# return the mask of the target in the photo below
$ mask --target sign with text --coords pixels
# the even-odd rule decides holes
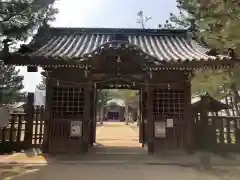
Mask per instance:
[[[70,128],[70,136],[73,137],[81,137],[82,135],[82,121],[71,121]]]
[[[165,122],[155,122],[154,126],[155,125],[154,131],[155,129],[155,137],[158,138],[165,138],[166,136],[166,129]]]
[[[167,119],[167,128],[173,128],[174,126],[174,120],[172,118],[168,118],[170,119]]]

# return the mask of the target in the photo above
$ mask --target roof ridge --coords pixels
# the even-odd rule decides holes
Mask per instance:
[[[186,37],[188,32],[188,30],[186,29],[150,29],[130,28],[103,28],[79,27],[50,27],[42,26],[40,29],[39,33],[44,33],[44,31],[47,31],[48,33],[57,34],[86,34],[84,33],[91,34],[107,34],[111,35],[112,34],[119,34],[132,35],[130,34],[137,35],[147,35],[145,36],[152,35],[158,35],[165,36],[163,35],[170,36],[182,36]]]

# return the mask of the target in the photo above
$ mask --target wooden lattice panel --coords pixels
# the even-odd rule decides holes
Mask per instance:
[[[186,129],[186,124],[183,117],[184,113],[184,91],[178,90],[161,89],[159,88],[160,89],[155,89],[153,92],[153,120],[156,121],[165,121],[167,125],[166,121],[168,118],[173,119],[173,127],[170,128],[166,127],[166,138],[159,140],[158,141],[157,145],[159,149],[166,149],[171,150],[182,149],[185,147],[186,141],[185,135]]]
[[[64,118],[79,117],[83,117],[84,111],[84,88],[76,87],[56,87],[53,89],[52,104],[52,112],[53,118]]]
[[[178,117],[183,115],[184,109],[184,91],[178,90],[159,89],[161,88],[157,89],[156,88],[153,92],[153,115],[156,116],[162,116],[166,118]]]

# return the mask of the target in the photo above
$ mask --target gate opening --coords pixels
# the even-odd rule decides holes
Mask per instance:
[[[119,150],[124,151],[130,152],[132,150],[136,152],[146,152],[142,147],[144,146],[140,142],[140,132],[139,128],[142,114],[141,115],[140,100],[140,90],[118,89],[102,89],[97,92],[97,96],[96,103],[97,101],[96,112],[96,140],[94,146],[97,149],[104,149],[104,152],[109,152],[113,153]]]

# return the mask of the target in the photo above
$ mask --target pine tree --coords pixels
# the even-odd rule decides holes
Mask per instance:
[[[22,85],[23,77],[24,76],[19,76],[19,70],[16,70],[14,66],[6,66],[2,65],[1,68],[1,76],[2,74],[1,81],[0,96],[1,100],[0,103],[1,106],[10,106],[17,102],[24,100],[24,93],[20,92],[23,88],[23,83]]]
[[[53,4],[54,0],[12,0],[4,1],[0,0],[0,27],[2,36],[9,38],[13,40],[25,40],[31,36],[36,29],[42,24],[52,20],[54,20],[54,16],[57,12],[57,11],[54,7],[53,9]]]
[[[20,41],[24,41],[31,37],[36,30],[42,25],[50,21],[54,20],[54,16],[57,12],[57,9],[53,8],[53,4],[54,0],[0,0],[0,39],[1,37],[0,47],[2,50],[3,46],[3,41],[7,39],[11,42],[10,50],[16,50],[16,44]],[[19,70],[16,70],[14,66],[6,66],[2,64],[0,66],[0,95],[1,99],[0,104],[3,105],[9,106],[13,104],[22,100],[23,94],[19,91],[23,89],[23,77],[19,75]],[[2,52],[0,57],[4,57],[4,52]]]
[[[170,20],[166,21],[166,24],[159,27],[164,27],[173,28],[177,27],[186,28],[191,26],[189,25],[194,25],[193,31],[195,36],[195,40],[200,42],[204,41],[204,42],[209,48],[214,50],[217,54],[226,54],[234,58],[238,58],[240,54],[240,32],[239,34],[240,26],[239,20],[240,14],[240,5],[239,1],[233,0],[178,0],[177,3],[180,11],[180,15],[170,14]],[[228,70],[208,71],[202,71],[195,74],[195,78],[193,81],[193,92],[198,93],[198,92],[207,91],[212,95],[216,97],[221,98],[227,95],[231,95],[234,100],[234,106],[238,108],[238,104],[240,101],[240,97],[238,92],[240,88],[240,72],[239,68],[233,68]],[[222,92],[222,88],[226,90],[224,94]]]

